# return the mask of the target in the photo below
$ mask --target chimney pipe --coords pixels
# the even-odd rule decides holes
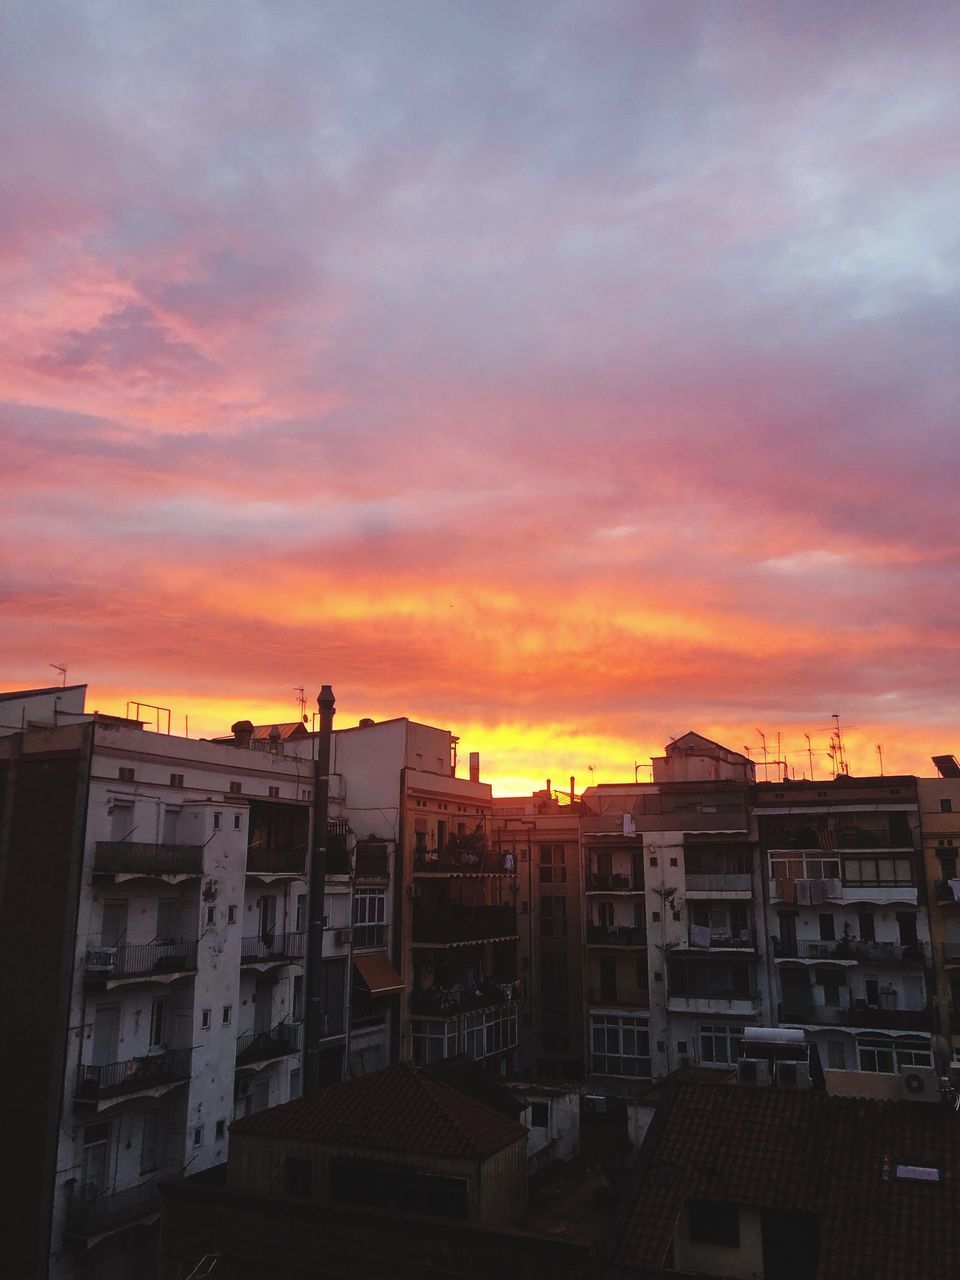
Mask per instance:
[[[546,778],[546,790],[549,798],[552,794],[552,783],[550,778]]]
[[[335,713],[335,699],[331,685],[323,685],[317,699],[319,714],[314,782],[313,813],[313,829],[308,890],[308,926],[305,962],[305,997],[303,1051],[303,1094],[315,1093],[324,1085],[331,1083],[320,1079],[321,1043],[326,1033],[327,1014],[323,966],[323,939],[326,860],[328,834],[329,780],[333,720]]]
[[[234,738],[234,746],[241,749],[249,749],[252,739],[254,731],[254,725],[248,720],[235,722],[230,728]]]
[[[575,801],[575,776],[571,775],[570,778],[570,801],[572,805]]]
[[[480,782],[480,759],[479,752],[469,752],[469,780],[472,782]]]

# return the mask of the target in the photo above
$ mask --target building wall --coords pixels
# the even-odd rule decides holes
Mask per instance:
[[[674,1265],[676,1269],[702,1273],[712,1276],[734,1277],[738,1280],[763,1280],[764,1275],[761,1215],[759,1211],[740,1206],[739,1211],[740,1248],[695,1242],[690,1239],[686,1204],[681,1212],[674,1238]]]
[[[938,1030],[952,1045],[954,1059],[960,1058],[960,903],[955,904],[941,888],[943,880],[960,855],[960,779],[952,778],[918,779],[918,793],[926,885],[930,916],[930,933]]]

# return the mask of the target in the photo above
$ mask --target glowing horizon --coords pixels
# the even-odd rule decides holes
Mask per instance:
[[[169,706],[195,737],[225,734],[234,718],[295,719],[294,688],[334,684],[343,722],[404,715],[458,732],[499,791],[628,779],[672,738],[692,728],[754,758],[781,730],[790,766],[807,770],[805,731],[823,753],[839,711],[852,773],[898,772],[931,776],[930,755],[960,749],[955,338],[960,312],[955,210],[959,201],[960,9],[854,1],[841,7],[752,1],[719,9],[646,0],[451,6],[434,0],[281,6],[129,2],[74,8],[40,0],[8,14],[0,98],[17,127],[6,144],[11,193],[0,216],[0,274],[7,299],[0,421],[0,688],[47,686],[53,662],[90,687],[89,705],[121,714],[128,696]]]

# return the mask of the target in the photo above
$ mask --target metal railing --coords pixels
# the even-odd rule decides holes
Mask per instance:
[[[413,919],[413,943],[418,944],[439,944],[517,938],[516,910],[511,906],[491,905],[464,908],[450,907],[447,911],[429,912],[415,907]]]
[[[647,937],[645,928],[634,926],[616,926],[608,927],[601,925],[587,923],[586,928],[586,940],[588,944],[616,947],[647,946]]]
[[[247,873],[273,874],[302,874],[305,869],[306,850],[302,849],[271,848],[259,846],[248,846],[246,867]]]
[[[236,1044],[236,1061],[238,1066],[265,1061],[298,1052],[301,1047],[301,1023],[284,1022],[278,1024],[266,1032],[251,1031],[238,1036]]]
[[[752,892],[752,878],[750,874],[730,873],[707,873],[701,874],[694,873],[685,875],[685,887],[687,892]]]
[[[588,892],[644,892],[644,882],[635,883],[631,875],[620,873],[600,873],[587,871],[586,882],[586,888]]]
[[[97,841],[94,854],[94,871],[112,873],[137,873],[149,875],[202,873],[203,846],[120,841]]]
[[[411,1013],[416,1016],[450,1016],[457,1013],[508,1004],[513,1000],[513,983],[496,983],[488,980],[479,990],[464,991],[436,988],[428,990],[416,989],[411,993],[410,1000]],[[510,988],[511,994],[507,996],[507,988]]]
[[[131,1059],[104,1065],[80,1064],[75,1100],[81,1102],[96,1102],[109,1097],[117,1097],[162,1085],[183,1082],[190,1079],[192,1049],[186,1048],[177,1050],[166,1050]]]
[[[761,1001],[759,993],[738,994],[734,993],[699,993],[668,991],[668,1002],[682,1003],[688,1006],[697,1005],[697,1012],[710,1011],[731,1011],[736,1006],[747,1006],[751,1011],[759,1008]]]
[[[241,964],[269,961],[302,960],[305,953],[306,932],[277,932],[241,939]]]
[[[195,972],[197,967],[197,941],[185,942],[156,942],[139,945],[117,944],[96,944],[88,947],[85,956],[85,974],[88,979],[111,979],[156,976],[162,974]]]
[[[457,850],[442,850],[434,854],[419,853],[415,855],[413,868],[416,873],[511,875],[516,875],[516,862],[513,854],[508,851],[504,852],[490,848],[485,848],[476,852]],[[508,859],[513,862],[512,868]]]
[[[688,935],[687,948],[692,951],[729,950],[743,950],[752,951],[756,950],[756,933],[752,927],[728,932],[711,931],[705,926],[702,934],[696,931],[696,926],[692,926]]]
[[[84,1195],[82,1191],[68,1199],[65,1226],[67,1234],[76,1237],[87,1238],[126,1226],[160,1210],[160,1200],[158,1188],[159,1178],[153,1178],[135,1186],[113,1193],[97,1195]]]
[[[922,943],[907,944],[867,941],[853,938],[828,940],[812,939],[787,942],[774,937],[774,950],[776,958],[823,959],[879,962],[924,961],[925,949]]]

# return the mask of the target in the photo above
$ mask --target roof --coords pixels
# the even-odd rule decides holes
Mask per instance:
[[[679,748],[694,744],[700,744],[717,749],[732,757],[752,763],[747,756],[706,737],[694,730],[689,730],[673,739],[666,745],[665,750],[667,754]]]
[[[471,1058],[462,1053],[422,1068],[430,1077],[499,1111],[517,1121],[525,1108],[514,1092],[485,1071]]]
[[[8,691],[0,693],[0,702],[6,701],[19,700],[30,697],[46,695],[60,695],[66,692],[81,690],[87,687],[83,684],[68,686],[56,686],[41,688]]]
[[[954,1280],[960,1271],[960,1118],[951,1106],[828,1096],[820,1092],[740,1085],[734,1087],[679,1081],[665,1100],[643,1145],[637,1195],[618,1247],[616,1263],[629,1275],[664,1266],[680,1210],[688,1197],[766,1208],[816,1212],[819,1219],[821,1250],[816,1280]],[[944,1173],[940,1182],[899,1181],[891,1173],[897,1163],[936,1167]]]
[[[279,731],[280,740],[286,741],[291,738],[309,736],[306,726],[300,721],[270,725],[255,726],[252,737],[253,740],[271,740],[271,735],[275,729]]]
[[[525,1128],[501,1112],[449,1086],[406,1063],[400,1063],[238,1120],[231,1127],[231,1137],[260,1137],[331,1146],[474,1160],[485,1158],[526,1137]]]

